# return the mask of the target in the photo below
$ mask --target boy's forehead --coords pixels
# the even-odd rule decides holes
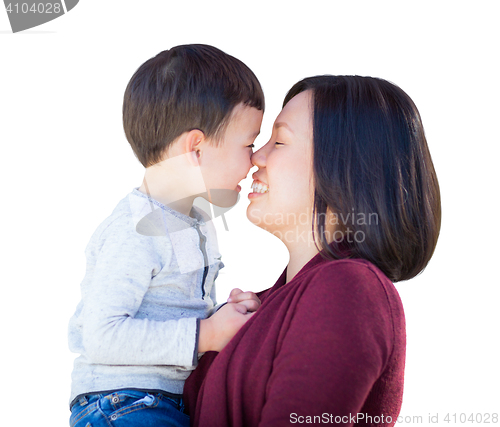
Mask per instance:
[[[234,107],[231,114],[231,118],[235,118],[240,115],[247,114],[251,112],[263,112],[254,107],[252,107],[242,102],[241,102]]]
[[[252,136],[255,137],[260,133],[260,128],[262,121],[263,115],[263,111],[253,107],[240,103],[234,108],[232,113],[230,117],[229,125],[241,127],[250,128]]]

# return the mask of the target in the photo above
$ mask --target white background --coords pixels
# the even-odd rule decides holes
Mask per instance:
[[[74,356],[67,348],[66,327],[79,299],[79,284],[85,272],[84,249],[93,231],[125,194],[141,183],[143,170],[133,155],[122,130],[121,113],[123,92],[134,71],[148,58],[174,45],[190,43],[212,44],[244,61],[258,76],[265,91],[267,108],[257,148],[265,143],[286,91],[301,78],[318,74],[354,74],[381,77],[398,84],[412,97],[421,113],[442,192],[442,231],[435,254],[425,272],[409,282],[397,284],[406,312],[408,342],[403,417],[439,415],[439,425],[454,425],[442,421],[446,413],[500,413],[499,368],[498,184],[499,118],[498,14],[496,1],[463,2],[459,1],[313,1],[302,2],[254,1],[107,1],[83,0],[68,14],[50,23],[13,35],[5,12],[0,11],[0,123],[2,196],[1,215],[1,389],[2,425],[67,425],[71,367]],[[257,291],[271,286],[287,264],[287,253],[280,241],[245,220],[250,178],[243,182],[242,201],[225,216],[230,230],[225,232],[220,218],[215,220],[225,267],[219,281],[219,300],[234,286]]]

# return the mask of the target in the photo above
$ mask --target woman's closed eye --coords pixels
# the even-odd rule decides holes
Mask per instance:
[[[283,143],[279,142],[278,143],[276,140],[275,145],[285,145]]]
[[[247,148],[252,148],[252,150],[255,146],[256,145],[252,143],[252,144],[247,146]]]

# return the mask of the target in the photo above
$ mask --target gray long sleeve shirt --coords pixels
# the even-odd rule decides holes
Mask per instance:
[[[181,395],[185,380],[197,363],[197,347],[199,320],[208,317],[216,305],[214,281],[222,264],[213,225],[202,211],[194,207],[189,217],[167,207],[134,189],[128,196],[121,200],[111,215],[97,228],[86,249],[87,269],[81,287],[82,298],[69,325],[69,346],[71,351],[80,354],[74,362],[70,403],[80,394],[129,388],[164,391]]]

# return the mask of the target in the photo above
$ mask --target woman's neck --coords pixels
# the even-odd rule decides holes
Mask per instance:
[[[289,242],[289,244],[285,243],[289,251],[290,259],[287,268],[286,279],[286,283],[290,282],[295,276],[315,255],[319,253],[317,248],[312,241],[312,235],[311,237],[311,241],[306,243],[298,243],[294,244]]]

